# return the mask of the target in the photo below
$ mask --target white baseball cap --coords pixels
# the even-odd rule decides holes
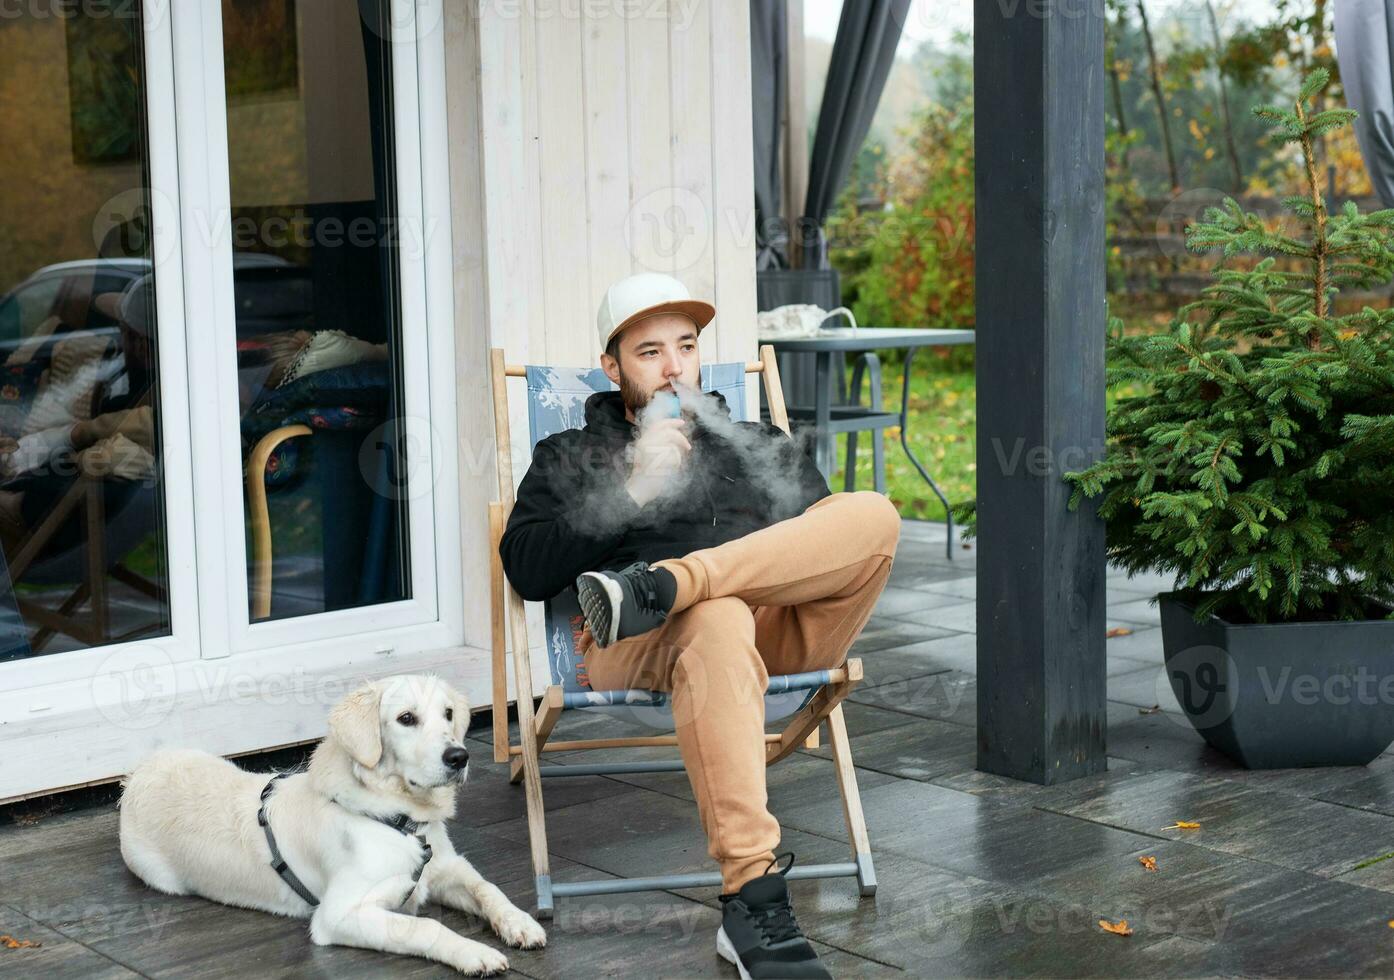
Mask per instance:
[[[608,288],[601,302],[597,318],[598,334],[602,349],[606,348],[614,337],[637,321],[660,313],[673,312],[690,317],[699,331],[715,317],[715,309],[710,303],[692,299],[687,288],[676,278],[664,274],[648,272],[632,275],[616,282]]]

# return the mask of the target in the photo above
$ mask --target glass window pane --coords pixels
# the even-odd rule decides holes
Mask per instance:
[[[248,471],[246,511],[251,619],[277,619],[409,598],[406,488],[395,484],[401,445],[391,421],[399,416],[401,343],[395,226],[391,53],[386,0],[222,0],[242,447]]]
[[[0,19],[0,270],[0,624],[0,659],[51,653],[170,633],[158,384],[143,55],[142,4],[136,0],[85,0],[80,4],[20,4]]]

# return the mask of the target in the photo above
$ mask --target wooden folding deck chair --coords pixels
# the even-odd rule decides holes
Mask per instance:
[[[501,349],[492,349],[491,370],[500,501],[490,505],[493,742],[496,763],[511,763],[510,780],[524,785],[539,916],[550,917],[555,899],[563,897],[721,885],[718,872],[553,883],[550,875],[541,780],[551,777],[682,771],[681,760],[541,766],[541,752],[677,745],[667,693],[641,690],[593,691],[585,684],[583,664],[574,647],[584,623],[573,588],[545,603],[545,647],[551,681],[536,708],[524,603],[504,576],[498,546],[515,499],[506,378],[526,378],[528,398],[529,452],[547,435],[583,424],[583,401],[593,393],[615,388],[601,370],[507,365]],[[766,734],[767,765],[776,763],[804,744],[816,746],[819,726],[825,722],[852,850],[850,862],[794,867],[791,878],[857,877],[862,896],[875,894],[876,880],[841,704],[862,677],[861,660],[853,659],[837,669],[771,677],[766,698],[767,722],[791,717],[781,733]],[[702,389],[722,392],[736,420],[746,417],[746,374],[762,374],[772,422],[787,433],[789,429],[773,349],[765,345],[757,362],[712,364],[702,367]],[[548,742],[563,710],[582,709],[619,714],[667,733],[662,735]],[[511,625],[520,744],[510,744],[505,643],[505,609]]]

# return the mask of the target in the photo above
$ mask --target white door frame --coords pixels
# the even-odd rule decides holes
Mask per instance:
[[[450,302],[432,301],[426,269],[449,274],[450,249],[448,200],[423,172],[422,133],[445,128],[444,89],[427,90],[431,97],[420,101],[418,45],[443,61],[444,43],[438,0],[413,5],[412,0],[391,0],[394,142],[398,226],[426,248],[398,248],[404,416],[412,597],[405,600],[260,623],[250,623],[236,372],[236,342],[221,14],[220,0],[200,0],[175,16],[176,48],[191,53],[177,81],[181,117],[204,122],[204,131],[180,142],[181,171],[207,178],[197,190],[198,203],[185,212],[208,237],[200,243],[199,266],[191,275],[203,288],[189,292],[208,299],[190,325],[206,322],[208,341],[191,346],[189,372],[207,387],[192,404],[194,430],[206,436],[195,444],[194,491],[197,504],[202,657],[208,659],[280,648],[309,649],[312,644],[329,644],[350,655],[396,649],[447,645],[463,634],[459,623],[441,622],[438,592],[455,597],[459,588],[458,538],[454,470],[445,464],[454,441],[454,389],[432,366],[453,365],[453,316]],[[443,158],[435,168],[448,180]]]
[[[393,79],[399,222],[413,221],[423,250],[399,249],[409,474],[431,474],[422,495],[409,485],[413,599],[264,624],[249,624],[231,262],[220,2],[150,0],[146,10],[146,63],[159,316],[161,404],[173,633],[167,637],[0,664],[0,800],[116,777],[154,747],[178,744],[230,755],[322,736],[326,709],[349,680],[432,669],[480,698],[489,689],[486,651],[462,646],[463,550],[460,543],[451,236],[445,93],[444,0],[393,0]]]

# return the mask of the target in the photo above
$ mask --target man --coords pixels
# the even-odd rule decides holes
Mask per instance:
[[[670,690],[680,748],[713,857],[721,866],[723,917],[717,948],[746,977],[828,977],[794,919],[783,873],[770,873],[780,830],[766,805],[763,695],[770,676],[840,667],[888,578],[898,539],[899,517],[885,496],[871,492],[831,494],[813,463],[782,431],[761,423],[732,423],[720,394],[701,395],[698,335],[716,313],[669,276],[647,273],[625,278],[608,289],[598,315],[602,368],[621,391],[593,394],[585,404],[586,427],[555,434],[538,444],[499,547],[505,572],[523,599],[544,600],[575,582],[588,625],[582,643],[590,685],[599,690],[634,688]],[[677,418],[655,409],[676,394],[684,409]]]

